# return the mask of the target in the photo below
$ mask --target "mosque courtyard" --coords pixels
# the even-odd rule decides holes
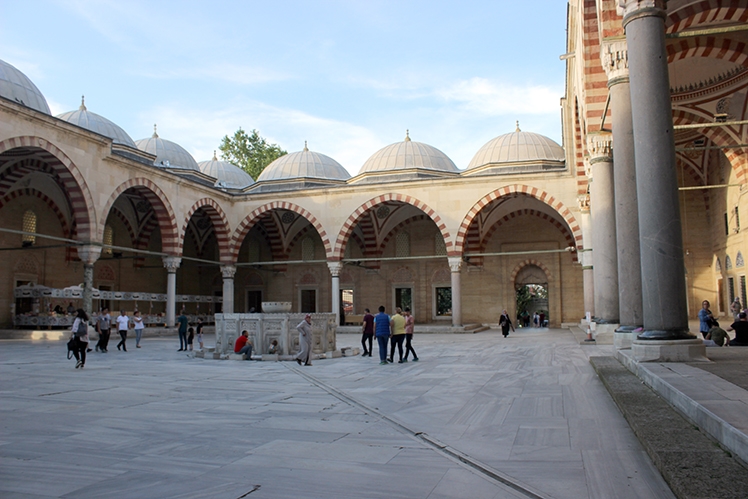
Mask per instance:
[[[415,335],[414,344],[421,361],[380,366],[376,356],[316,360],[311,367],[301,368],[292,362],[248,362],[195,359],[178,352],[176,338],[146,338],[141,349],[103,354],[92,352],[84,370],[74,370],[74,361],[66,361],[64,341],[3,340],[0,352],[0,389],[2,393],[0,447],[0,496],[4,498],[238,498],[333,497],[400,498],[675,498],[590,366],[589,356],[611,355],[612,346],[582,346],[567,329],[524,329],[504,339],[496,330],[467,335]],[[359,346],[359,336],[342,334],[337,347]]]

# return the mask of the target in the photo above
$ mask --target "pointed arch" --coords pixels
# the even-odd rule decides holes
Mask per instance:
[[[212,222],[218,244],[220,261],[225,264],[230,264],[236,261],[230,258],[230,228],[226,214],[219,204],[214,200],[210,198],[202,198],[193,204],[186,214],[181,230],[179,241],[179,248],[180,254],[183,250],[183,246],[186,235],[187,228],[191,218],[198,210],[203,209],[206,213]]]
[[[542,270],[545,274],[548,282],[552,282],[552,276],[550,271],[546,265],[542,262],[538,260],[534,259],[526,259],[515,266],[512,272],[511,272],[509,281],[514,284],[516,278],[520,271],[524,268],[530,265],[536,266]]]

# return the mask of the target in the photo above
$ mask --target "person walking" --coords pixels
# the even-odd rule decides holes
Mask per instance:
[[[391,336],[390,340],[391,344],[390,349],[390,356],[387,362],[394,363],[394,357],[395,347],[397,347],[399,355],[399,359],[398,363],[403,363],[403,344],[406,332],[405,329],[406,319],[402,314],[402,310],[400,307],[396,307],[396,313],[391,318]]]
[[[75,341],[75,348],[73,349],[73,353],[77,361],[76,365],[76,369],[84,367],[86,360],[86,353],[89,345],[88,326],[88,317],[86,313],[83,309],[78,309],[76,317],[71,328],[71,332]]]
[[[187,316],[185,314],[185,309],[183,308],[180,313],[176,320],[178,328],[178,332],[180,344],[180,347],[178,351],[183,351],[187,350],[187,331],[189,323]]]
[[[203,323],[203,319],[199,316],[197,320],[196,332],[197,340],[201,351],[202,351],[204,347],[203,340],[203,334],[202,332],[204,324]]]
[[[405,315],[405,349],[404,362],[407,362],[409,353],[412,352],[413,357],[413,361],[418,361],[419,359],[415,351],[412,346],[412,339],[414,331],[414,318],[409,308],[406,307],[404,311]]]
[[[390,317],[385,312],[385,306],[380,306],[378,310],[379,312],[374,318],[374,323],[375,335],[378,341],[380,361],[380,365],[387,365],[387,349],[391,328]]]
[[[500,318],[499,323],[501,327],[503,336],[506,338],[509,334],[510,327],[513,333],[515,330],[508,313],[506,309],[504,309]]]
[[[117,349],[127,351],[126,346],[127,335],[130,323],[130,319],[126,314],[125,310],[121,310],[121,315],[116,318],[118,330],[121,340],[117,345]]]
[[[300,350],[295,359],[299,365],[302,365],[302,361],[306,366],[311,366],[311,354],[313,338],[313,333],[311,325],[311,315],[307,314],[303,320],[296,327],[299,332],[299,344]]]
[[[99,334],[99,338],[95,348],[103,353],[108,353],[108,344],[110,336],[111,322],[111,317],[108,308],[104,308],[98,316],[96,323],[96,330]]]
[[[372,353],[372,347],[374,332],[374,316],[369,312],[371,311],[366,307],[362,323],[362,337],[361,341],[364,351],[362,358],[367,356],[371,357]],[[368,351],[367,348],[367,340],[368,342]]]
[[[136,336],[136,348],[141,348],[140,344],[141,340],[145,327],[143,319],[139,311],[135,311],[133,319],[134,324],[134,328]]]

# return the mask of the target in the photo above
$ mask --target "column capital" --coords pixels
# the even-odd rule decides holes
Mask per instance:
[[[617,11],[623,18],[623,24],[624,28],[632,20],[642,17],[654,16],[666,18],[666,6],[667,0],[618,0]]]
[[[101,246],[91,245],[83,245],[81,246],[77,246],[77,250],[78,256],[84,265],[93,265],[99,258],[101,254],[102,250]]]
[[[220,267],[223,279],[234,279],[237,270],[236,266],[232,265],[223,265]]]
[[[589,154],[589,161],[590,165],[600,162],[612,162],[613,158],[612,152],[613,146],[613,141],[612,134],[608,133],[599,133],[595,134],[587,134],[587,147]]]
[[[168,273],[175,273],[181,265],[181,257],[167,256],[162,258],[164,267],[166,268]]]
[[[601,58],[602,65],[606,73],[608,80],[608,87],[628,81],[629,74],[628,63],[628,50],[626,41],[623,38],[622,40],[604,41],[602,45]]]
[[[332,276],[333,277],[339,277],[341,271],[343,266],[343,262],[329,262],[328,260],[327,264],[329,269]]]
[[[577,199],[579,210],[583,213],[589,213],[590,209],[590,198],[589,194],[578,195]]]
[[[463,262],[462,257],[448,257],[448,262],[451,272],[456,273],[460,272],[461,268]]]

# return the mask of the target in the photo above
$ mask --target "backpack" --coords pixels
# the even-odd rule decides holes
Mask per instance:
[[[87,327],[88,327],[85,321],[81,320],[80,321],[78,327],[75,333],[75,336],[79,337],[84,336],[87,334]]]

